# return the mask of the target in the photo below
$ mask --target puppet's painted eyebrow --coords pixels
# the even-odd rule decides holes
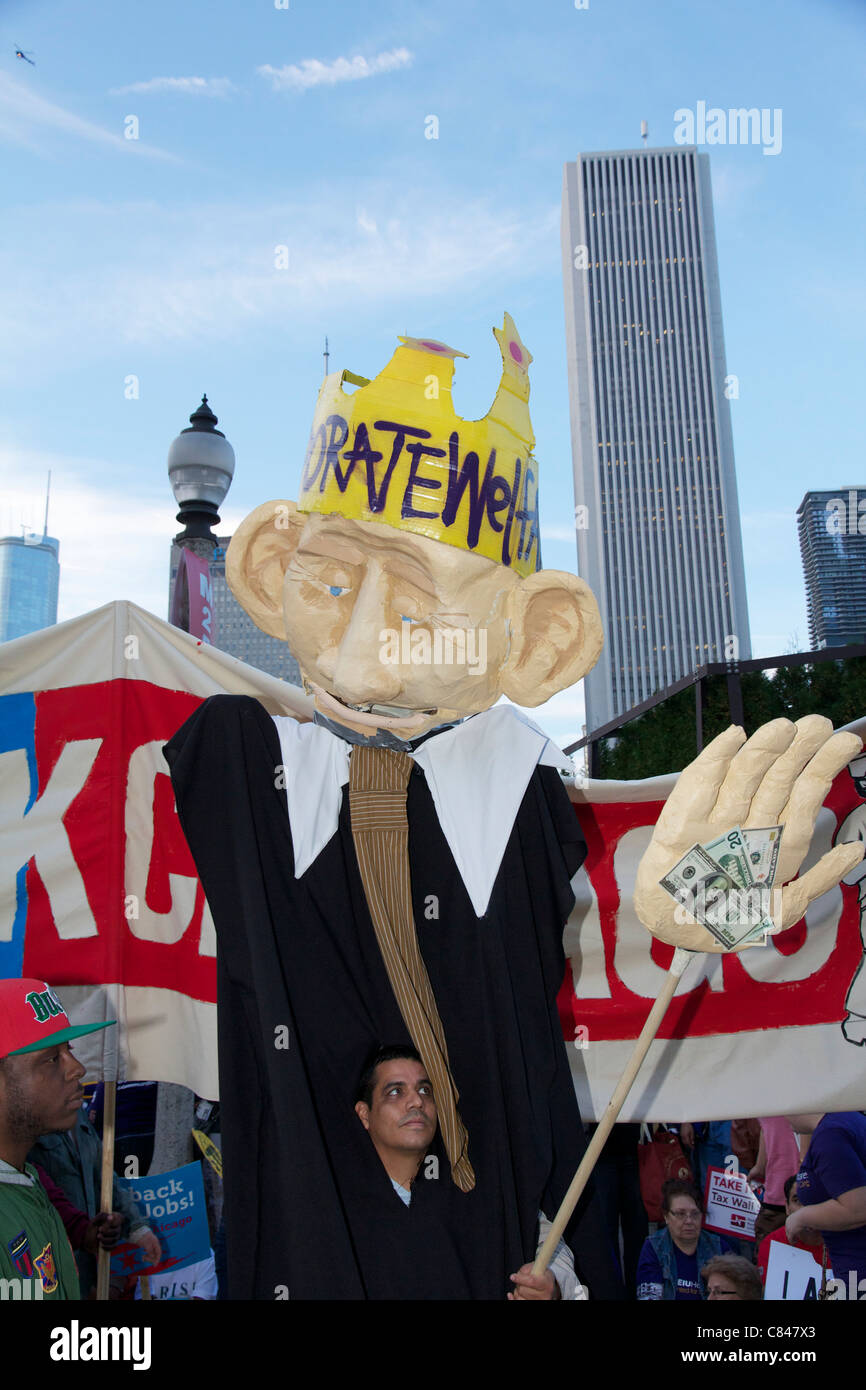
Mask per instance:
[[[438,601],[439,597],[438,591],[432,581],[420,571],[410,571],[406,568],[400,566],[393,569],[388,568],[388,574],[393,583],[398,584],[402,583],[411,586],[427,597]]]
[[[363,564],[365,557],[361,551],[341,540],[335,538],[332,542],[325,536],[316,536],[298,547],[297,554],[300,559],[309,556],[338,560],[355,566]]]
[[[363,566],[369,556],[341,538],[330,538],[326,535],[316,535],[300,546],[296,553],[300,561],[306,556],[331,559],[359,567]],[[432,598],[439,598],[435,581],[418,562],[398,553],[386,556],[385,569],[390,579],[397,582],[402,581],[413,585]],[[375,545],[370,548],[375,551]]]

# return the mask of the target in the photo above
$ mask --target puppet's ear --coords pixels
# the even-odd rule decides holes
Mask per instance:
[[[260,629],[281,640],[286,640],[283,616],[283,583],[285,572],[295,552],[306,518],[291,501],[270,501],[262,504],[249,514],[234,533],[226,555],[226,579],[235,598]]]
[[[501,689],[514,703],[527,707],[537,706],[580,679],[595,665],[603,644],[602,624],[597,603],[588,585],[576,576],[565,572],[542,570],[523,578],[509,595],[508,608],[511,630],[511,651],[500,673]]]

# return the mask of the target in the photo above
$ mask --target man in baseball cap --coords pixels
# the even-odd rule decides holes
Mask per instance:
[[[40,1183],[35,1169],[26,1162],[27,1152],[42,1134],[70,1129],[75,1122],[83,1095],[81,1080],[86,1070],[69,1049],[70,1040],[110,1025],[114,1021],[72,1026],[62,1005],[46,982],[33,979],[0,980],[0,1280],[19,1280],[19,1288],[11,1297],[46,1299],[78,1298],[80,1294],[74,1258],[63,1224]]]

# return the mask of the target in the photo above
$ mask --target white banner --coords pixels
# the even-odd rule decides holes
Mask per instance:
[[[225,692],[252,695],[272,713],[311,719],[311,703],[298,688],[248,667],[129,603],[120,602],[0,647],[0,830],[4,844],[0,883],[0,978],[24,974],[47,979],[81,1018],[120,1016],[121,1078],[174,1081],[216,1099],[216,933],[178,820],[162,747],[204,697]],[[860,867],[845,884],[813,903],[804,920],[767,944],[739,955],[697,957],[689,964],[622,1114],[622,1120],[707,1120],[801,1111],[866,1109],[866,971],[862,967],[866,927],[866,869]],[[582,1113],[588,1121],[602,1114],[666,972],[672,949],[652,940],[634,914],[631,900],[637,865],[675,776],[630,783],[592,782],[570,793],[589,846],[587,862],[574,881],[577,903],[565,930],[566,970],[558,1006]],[[838,776],[819,815],[807,866],[838,840],[866,839],[866,759],[860,757]],[[102,1060],[93,1043],[90,1074],[100,1074]]]

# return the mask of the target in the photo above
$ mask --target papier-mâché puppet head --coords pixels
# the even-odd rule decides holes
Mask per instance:
[[[487,709],[504,694],[518,705],[535,707],[578,680],[595,664],[603,643],[598,604],[586,583],[570,573],[541,570],[538,522],[538,471],[528,405],[530,356],[507,313],[501,330],[494,330],[504,361],[501,380],[489,413],[477,421],[463,421],[452,409],[451,384],[457,352],[434,340],[402,338],[389,363],[373,381],[340,371],[326,377],[320,390],[297,502],[271,501],[251,512],[234,535],[227,557],[227,579],[237,600],[263,631],[288,642],[321,714],[363,735],[385,730],[407,741],[433,728]]]

